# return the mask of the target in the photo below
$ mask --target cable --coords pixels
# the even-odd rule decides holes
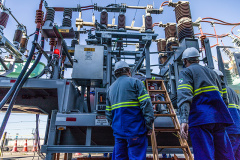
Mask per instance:
[[[231,30],[231,33],[236,37],[239,39],[240,39],[240,37],[239,37],[233,33],[233,29],[237,26],[239,25],[235,25]]]
[[[165,1],[161,4],[160,8],[164,6],[169,5],[165,3],[169,3],[169,1]]]
[[[29,56],[22,70],[13,86],[11,88],[6,95],[5,95],[0,104],[0,109],[2,109],[2,108],[5,104],[9,98],[16,89],[27,70],[34,54],[35,48],[36,48],[36,44],[33,43],[32,46]],[[39,32],[41,24],[42,23],[37,23],[37,25],[34,38],[34,41],[35,43],[38,39]],[[42,9],[42,6],[43,0],[41,0],[39,7],[39,9]]]
[[[213,23],[223,25],[240,25],[240,21],[239,23],[229,23],[215,18],[209,17],[205,17],[207,18],[202,18],[201,22]],[[210,19],[215,20],[220,22],[209,21],[205,21],[205,19]]]
[[[136,8],[135,14],[133,19],[134,21],[136,16],[137,10]],[[138,2],[137,6],[139,6],[140,0],[138,0]]]
[[[216,34],[204,33],[202,34],[207,36],[205,37],[209,37],[216,38],[216,36],[219,38],[227,37],[229,34],[215,35]],[[193,34],[196,35],[200,35],[203,33],[195,33],[197,34]]]
[[[25,64],[23,69],[22,70],[13,86],[11,88],[6,95],[5,95],[0,104],[0,109],[2,109],[2,108],[5,104],[9,98],[15,90],[20,82],[22,78],[26,72],[31,61],[34,54],[34,53],[36,46],[37,45],[33,44],[28,58]],[[35,42],[38,38],[38,36],[40,27],[38,28],[36,28],[36,30],[34,40]]]
[[[0,140],[4,132],[7,122],[9,118],[14,104],[15,104],[16,98],[20,90],[29,76],[35,68],[40,60],[42,55],[42,53],[39,53],[39,54],[37,58],[32,66],[27,73],[26,73],[17,87],[17,88],[9,104],[8,108],[6,112],[3,120],[2,123],[0,130]]]
[[[93,1],[91,0],[92,6],[94,6],[93,3]],[[92,9],[92,14],[94,10],[95,9]],[[80,5],[80,2],[79,3]]]
[[[219,45],[218,41],[218,37],[216,32],[215,25],[213,24],[215,35],[217,39],[217,45]]]
[[[41,58],[42,54],[42,52],[40,52],[37,58],[30,69],[29,70],[24,76],[21,80],[15,91],[11,100],[9,104],[8,108],[6,112],[3,120],[2,123],[0,130],[0,140],[4,132],[7,122],[9,118],[14,104],[15,104],[16,98],[19,92],[26,81],[39,62]],[[44,37],[41,37],[41,46],[43,49],[44,45]],[[37,29],[39,30],[41,22],[36,25],[38,26]],[[37,35],[36,33],[35,38],[38,38],[38,34]],[[34,48],[33,53],[35,49],[35,47],[32,47],[32,49]],[[35,46],[34,42],[33,45],[34,46]],[[42,0],[41,2],[43,2]],[[33,54],[32,55],[33,57]],[[31,63],[31,60],[30,61]]]
[[[215,18],[209,17],[204,17],[206,18],[202,18],[202,20],[209,19],[215,20],[220,22],[228,24],[232,24],[233,23],[229,23]]]

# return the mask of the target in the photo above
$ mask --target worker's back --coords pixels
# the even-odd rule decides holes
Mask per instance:
[[[228,108],[234,121],[234,124],[226,128],[226,129],[229,135],[230,134],[240,134],[240,113],[239,102],[239,98],[237,94],[229,87],[227,87],[227,91],[229,100],[229,103]]]
[[[145,124],[144,117],[143,117],[139,102],[139,83],[143,83],[140,80],[123,75],[123,76],[119,77],[110,87],[108,93],[109,100],[111,104],[112,122],[112,127],[114,132],[114,136],[120,138],[131,138],[145,134],[147,131]]]
[[[181,71],[180,76],[178,90],[178,106],[180,106],[184,103],[188,102],[191,106],[189,117],[189,126],[195,126],[204,124],[215,123],[222,123],[228,125],[233,123],[229,112],[225,103],[223,99],[227,101],[227,97],[223,98],[221,94],[223,93],[221,82],[219,78],[216,73],[212,70],[206,67],[200,65],[195,63]]]

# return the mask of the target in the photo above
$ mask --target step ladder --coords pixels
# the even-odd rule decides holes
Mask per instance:
[[[153,123],[153,131],[151,136],[151,140],[153,156],[153,160],[159,160],[158,151],[158,149],[171,148],[180,148],[182,149],[186,160],[193,160],[193,156],[192,155],[188,144],[187,141],[180,136],[180,124],[178,120],[177,116],[174,109],[167,91],[164,82],[164,80],[154,80],[146,79],[146,83],[145,84],[149,95],[153,97],[155,95],[159,94],[164,96],[164,101],[152,101],[152,103],[153,105],[158,104],[166,104],[167,108],[168,114],[155,114],[154,112],[154,116],[155,118],[160,117],[171,117],[174,127],[174,128],[167,129],[163,128],[159,129],[155,128]],[[158,132],[169,132],[176,135],[178,138],[180,145],[181,146],[158,146],[156,139],[156,133],[160,133]]]

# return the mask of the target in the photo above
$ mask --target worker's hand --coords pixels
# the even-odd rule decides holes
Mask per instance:
[[[181,137],[187,140],[188,138],[188,131],[189,127],[187,123],[182,123],[180,127],[180,133]]]
[[[148,130],[147,134],[148,136],[152,135],[152,130]]]

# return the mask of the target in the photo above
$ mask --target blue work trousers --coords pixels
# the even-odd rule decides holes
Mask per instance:
[[[202,125],[191,127],[189,128],[190,138],[191,136],[193,150],[194,154],[194,160],[234,160],[234,156],[230,140],[229,139],[228,135],[225,129],[225,126],[221,124],[204,124],[206,125]]]
[[[148,142],[147,135],[142,135],[144,136],[127,139],[115,138],[115,144],[113,153],[112,158],[112,160],[146,160],[146,152],[148,144]]]
[[[240,160],[240,134],[228,134],[229,138],[231,142],[235,158],[235,160]]]

